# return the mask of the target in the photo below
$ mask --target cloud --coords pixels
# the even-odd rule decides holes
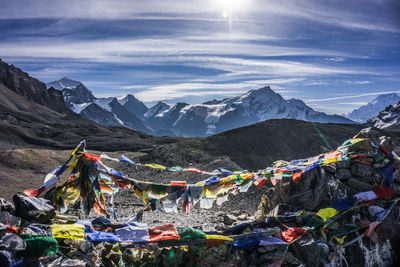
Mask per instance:
[[[354,95],[355,94],[341,96],[337,97],[324,98],[318,99],[310,99],[305,101],[306,103],[323,102],[336,100],[345,99],[357,98],[369,96],[373,96],[382,94],[395,93],[400,93],[400,91],[383,91],[379,92],[376,92],[366,93]]]
[[[345,83],[352,84],[358,84],[360,85],[369,84],[372,82],[370,81],[365,80],[363,81],[345,81]]]
[[[325,58],[325,60],[330,61],[337,62],[341,62],[345,61],[345,58],[341,57],[332,57],[330,58]]]
[[[366,105],[369,103],[367,102],[339,102],[336,104],[343,105],[350,105],[355,106],[355,105],[359,106]]]

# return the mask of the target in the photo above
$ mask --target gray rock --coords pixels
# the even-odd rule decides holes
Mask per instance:
[[[392,151],[393,151],[395,146],[391,138],[386,136],[381,136],[381,138],[380,136],[378,140],[378,144],[381,148],[382,147],[391,152]]]
[[[350,165],[351,161],[349,160],[344,160],[340,161],[337,161],[336,164],[336,168],[350,168]]]
[[[304,263],[308,266],[321,266],[322,264],[321,260],[322,258],[322,251],[321,249],[315,241],[310,235],[305,235],[295,242],[294,243],[295,250],[296,252],[296,256],[304,261]]]
[[[340,180],[348,180],[352,175],[351,171],[348,169],[340,168],[342,169],[337,169],[336,174],[335,172],[335,177],[339,179]]]
[[[236,223],[236,217],[233,217],[235,216],[229,214],[225,214],[224,217],[224,219],[223,220],[226,225],[232,225],[235,221]]]
[[[348,185],[352,188],[359,192],[369,191],[373,189],[373,186],[367,183],[362,182],[357,179],[353,177],[354,178],[350,178],[346,183]]]
[[[54,218],[56,214],[55,212],[55,208],[48,203],[48,201],[42,198],[28,197],[19,194],[15,194],[13,197],[14,204],[16,208],[16,215],[21,218],[29,221],[33,221],[39,223],[45,223],[49,222],[53,218]]]
[[[351,173],[356,176],[370,176],[374,171],[374,170],[371,165],[363,164],[364,163],[353,162],[351,165]]]
[[[9,202],[2,198],[0,198],[0,211],[6,211],[10,213],[11,214],[15,214],[15,206],[10,202]]]
[[[357,135],[357,138],[365,138],[376,139],[378,138],[380,134],[379,133],[375,128],[370,127],[362,129]]]
[[[372,151],[374,150],[369,139],[364,139],[366,140],[363,140],[351,145],[348,150],[350,152],[365,152]]]

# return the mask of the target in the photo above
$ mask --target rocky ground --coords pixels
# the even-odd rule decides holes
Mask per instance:
[[[0,152],[0,195],[6,199],[11,200],[14,194],[30,188],[37,188],[41,186],[46,175],[56,167],[63,164],[71,152],[70,150],[24,149],[18,149]],[[169,223],[173,223],[179,226],[200,226],[206,231],[224,228],[228,225],[232,225],[233,221],[240,222],[252,220],[264,191],[251,187],[247,194],[229,195],[229,201],[220,206],[215,203],[211,210],[200,209],[198,204],[190,209],[189,213],[184,213],[181,206],[178,206],[178,214],[167,214],[163,212],[147,211],[143,213],[143,222],[153,226]],[[162,171],[140,166],[136,168],[128,164],[119,163],[103,160],[105,164],[124,173],[128,177],[143,181],[151,181],[161,183],[168,183],[172,180],[183,180],[194,183],[205,179],[209,176],[193,173],[179,173]],[[130,189],[118,192],[115,197],[115,205],[119,221],[125,221],[135,216],[137,212],[144,209],[143,201],[135,197]],[[196,165],[197,168],[211,171],[222,166],[231,170],[240,170],[239,166],[227,158],[214,159],[210,164]],[[122,154],[137,162],[147,158],[146,153],[134,152],[106,152],[109,156],[118,158]],[[90,153],[99,154],[102,152],[89,150]],[[230,218],[226,218],[225,214],[230,214]]]

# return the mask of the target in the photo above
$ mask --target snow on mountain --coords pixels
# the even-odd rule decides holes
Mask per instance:
[[[125,98],[122,99],[124,106],[114,97],[100,98],[96,98],[88,88],[82,83],[65,77],[59,80],[51,82],[47,84],[48,88],[52,87],[61,90],[67,107],[74,112],[81,115],[86,118],[106,126],[124,126],[136,130],[142,131],[146,133],[153,133],[153,131],[144,124],[144,122],[133,113],[135,106],[138,106],[138,114],[142,114],[143,118],[144,108],[147,112],[147,107],[133,96],[129,95]]]
[[[110,112],[111,112],[111,106],[109,104],[113,101],[114,97],[109,97],[107,98],[98,98],[93,101],[95,103],[104,109]]]
[[[367,123],[368,125],[382,129],[387,128],[391,128],[400,129],[400,102],[396,103],[398,104],[388,106],[375,117],[368,120]]]
[[[159,127],[168,129],[178,136],[206,136],[239,127],[259,122],[264,120],[286,118],[318,122],[349,123],[355,123],[344,117],[336,115],[328,115],[324,113],[316,111],[306,105],[303,101],[295,99],[286,100],[268,86],[257,90],[252,90],[240,96],[218,100],[209,101],[202,104],[196,104],[178,103],[171,107],[164,109],[156,114],[147,115],[147,123],[153,127]],[[150,108],[153,111],[157,109]]]
[[[61,89],[68,108],[85,117],[107,126],[119,125],[158,135],[168,135],[188,137],[193,136],[207,136],[270,119],[279,119],[284,118],[327,123],[354,123],[353,121],[338,115],[329,115],[314,110],[298,99],[291,99],[287,100],[272,90],[269,86],[256,90],[252,90],[239,96],[205,102],[201,104],[191,104],[180,102],[174,105],[170,105],[160,101],[149,109],[140,101],[130,94],[118,99],[113,97],[103,98],[95,98],[91,91],[78,81],[63,78],[46,85]]]
[[[50,82],[46,84],[48,88],[52,87],[59,90],[62,90],[66,88],[74,88],[78,86],[83,85],[82,83],[78,81],[72,80],[66,77],[64,77],[59,80],[51,82]]]
[[[88,103],[92,103],[96,98],[93,95],[91,91],[84,85],[81,82],[69,79],[65,77],[59,80],[51,82],[46,84],[47,88],[53,87],[56,89],[61,90],[64,98],[64,101],[67,107],[76,113],[80,113],[82,110],[88,106]]]
[[[389,93],[391,94],[385,94],[379,95],[373,100],[366,105],[362,106],[348,114],[347,117],[355,121],[362,123],[366,122],[369,119],[378,116],[379,112],[383,110],[390,105],[394,105],[400,101],[400,97],[398,94],[394,93]]]
[[[146,119],[150,119],[154,117],[155,116],[163,116],[164,112],[168,110],[171,106],[168,104],[161,101],[158,102],[158,103],[153,106],[149,109],[147,111],[144,115],[145,120]]]

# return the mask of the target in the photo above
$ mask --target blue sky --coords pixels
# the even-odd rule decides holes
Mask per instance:
[[[19,67],[45,82],[55,80],[65,76],[84,82],[97,96],[120,96],[131,93],[148,104],[158,100],[166,100],[170,103],[181,101],[197,103],[212,99],[232,96],[268,85],[284,97],[301,99],[317,110],[332,113],[344,114],[385,92],[400,92],[400,0],[229,0],[177,0],[125,1],[73,0],[69,1],[49,0],[26,0],[12,1],[0,0],[0,58]]]

